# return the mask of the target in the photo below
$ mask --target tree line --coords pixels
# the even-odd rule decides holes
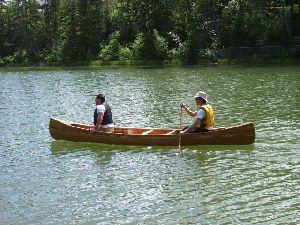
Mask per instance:
[[[199,57],[209,57],[209,51],[191,51],[195,49],[209,49],[229,47],[251,47],[300,45],[300,0],[294,0],[42,0],[12,0],[8,1],[0,0],[0,65],[27,65],[44,63],[50,65],[63,65],[94,60],[112,61],[117,60],[163,60],[173,58],[181,60],[188,60],[188,63],[196,63]]]

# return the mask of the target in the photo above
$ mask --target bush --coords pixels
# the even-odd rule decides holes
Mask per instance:
[[[186,58],[188,50],[188,47],[186,42],[182,43],[180,43],[178,48],[177,51],[177,56],[182,62],[186,62]]]
[[[169,51],[169,56],[171,59],[175,59],[180,61],[180,64],[186,64],[187,58],[187,54],[188,50],[187,43],[185,42],[181,43],[180,42],[178,48],[174,48]],[[178,65],[178,62],[177,63]]]
[[[198,56],[200,60],[207,60],[211,62],[216,62],[217,60],[216,56],[215,55],[213,50],[209,49],[205,49],[205,50],[199,52],[199,56]]]
[[[3,63],[3,65],[16,65],[21,66],[28,65],[28,55],[26,50],[23,49],[21,50],[16,51],[13,55],[7,56],[2,59]]]
[[[165,59],[169,57],[168,52],[168,44],[165,38],[159,35],[158,31],[156,30],[154,30],[154,46],[156,53],[156,58],[160,60],[161,60]]]
[[[101,50],[99,56],[99,58],[105,61],[109,61],[118,60],[120,48],[121,47],[119,42],[120,34],[118,31],[110,35],[108,44],[106,45],[101,44]]]
[[[0,66],[5,66],[6,64],[3,58],[0,58]]]
[[[134,42],[132,46],[132,50],[134,58],[135,59],[141,59],[145,57],[145,48],[144,50],[145,43],[145,39],[146,39],[144,34],[142,33],[138,33]]]
[[[133,59],[133,54],[131,50],[126,46],[125,47],[121,46],[119,50],[118,55],[119,60],[129,60]]]
[[[168,45],[166,40],[164,37],[160,36],[157,30],[153,30],[153,34],[138,33],[134,42],[132,46],[133,55],[135,59],[152,60],[163,60],[169,57],[168,54]]]

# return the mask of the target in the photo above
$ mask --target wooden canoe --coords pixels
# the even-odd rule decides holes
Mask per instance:
[[[97,132],[93,134],[89,130],[94,126],[90,125],[74,123],[54,118],[50,118],[49,129],[52,138],[59,140],[64,140],[78,142],[91,142],[108,144],[127,145],[161,146],[178,146],[179,140],[178,129],[148,128],[115,127],[114,132],[112,133]],[[204,145],[245,145],[254,143],[255,139],[255,129],[253,123],[245,123],[245,124],[223,128],[216,128],[212,131],[200,133],[194,133],[183,135],[181,138],[181,146]]]

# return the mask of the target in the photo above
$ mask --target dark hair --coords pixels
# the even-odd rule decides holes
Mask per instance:
[[[101,102],[105,102],[105,96],[102,94],[98,94],[96,97],[96,98],[101,100]]]

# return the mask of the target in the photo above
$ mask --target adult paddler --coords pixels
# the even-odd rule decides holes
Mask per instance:
[[[112,116],[112,112],[110,106],[106,103],[105,98],[106,97],[102,94],[98,94],[96,97],[95,101],[96,103],[96,108],[94,112],[94,128],[90,130],[93,133],[97,132],[95,131],[109,132],[113,132],[114,128],[114,126]]]
[[[212,106],[208,104],[207,95],[204,91],[200,91],[194,96],[196,104],[200,107],[198,111],[191,111],[185,104],[181,103],[181,107],[192,117],[196,117],[194,123],[187,127],[182,131],[179,133],[182,135],[188,133],[209,132],[207,131],[213,130],[214,122],[214,114]]]

